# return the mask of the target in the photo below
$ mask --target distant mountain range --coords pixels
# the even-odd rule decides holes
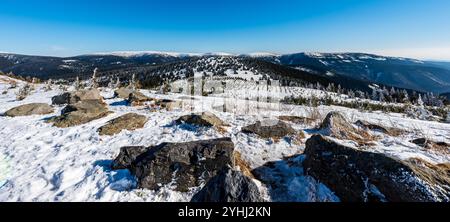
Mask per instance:
[[[360,53],[300,53],[279,55],[271,53],[256,53],[235,55],[226,53],[184,53],[143,51],[141,52],[123,52],[101,53],[62,58],[58,57],[21,55],[6,53],[0,53],[0,71],[5,73],[12,72],[17,75],[38,77],[42,79],[73,78],[77,76],[86,77],[91,75],[93,69],[97,67],[103,75],[112,75],[124,78],[134,71],[142,79],[167,79],[188,77],[194,73],[188,70],[207,72],[213,75],[228,75],[230,70],[234,70],[242,77],[239,72],[263,75],[274,79],[297,80],[309,83],[319,82],[323,84],[334,83],[361,90],[367,91],[372,83],[426,92],[445,93],[450,91],[450,62],[423,61],[405,58],[389,57]]]

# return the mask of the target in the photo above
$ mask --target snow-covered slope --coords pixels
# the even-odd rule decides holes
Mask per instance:
[[[264,171],[266,177],[279,178],[279,188],[274,192],[269,192],[264,184],[256,181],[267,200],[278,201],[335,201],[339,200],[329,188],[310,177],[305,175],[301,167],[292,168],[283,158],[302,153],[305,147],[303,143],[297,144],[287,140],[269,141],[250,134],[240,133],[242,127],[264,118],[275,118],[280,115],[308,116],[312,111],[310,107],[289,105],[282,105],[252,100],[248,100],[239,92],[222,94],[211,97],[196,96],[192,99],[180,94],[163,95],[153,91],[141,90],[146,95],[157,98],[164,98],[184,101],[186,109],[178,109],[171,111],[159,110],[152,112],[145,108],[126,106],[121,99],[112,98],[113,90],[105,88],[102,93],[112,114],[100,119],[78,126],[67,128],[56,128],[45,122],[46,119],[59,113],[63,107],[57,107],[53,114],[21,117],[10,117],[0,116],[0,201],[189,201],[192,196],[200,187],[193,188],[190,192],[182,193],[174,191],[169,185],[157,191],[135,188],[136,180],[128,170],[111,170],[110,165],[119,152],[120,147],[131,145],[154,145],[164,142],[183,142],[228,136],[232,138],[236,148],[252,168],[258,168],[271,161],[278,162],[272,170]],[[323,116],[331,110],[341,111],[350,121],[365,120],[389,126],[393,126],[410,131],[406,135],[395,137],[379,134],[382,138],[370,151],[382,153],[402,159],[418,157],[433,163],[450,162],[450,157],[421,148],[407,141],[418,136],[425,136],[441,141],[450,142],[450,124],[408,119],[402,115],[377,112],[368,113],[342,107],[320,106],[316,110]],[[0,92],[7,91],[0,94],[0,113],[18,105],[35,102],[51,103],[51,97],[63,92],[55,86],[51,91],[45,91],[43,85],[35,84],[35,91],[23,101],[15,101],[15,89],[8,89],[11,79],[0,76]],[[188,130],[172,124],[173,120],[184,114],[206,110],[211,111],[231,126],[223,133],[213,129],[197,130]],[[150,119],[141,130],[125,131],[113,136],[99,136],[96,130],[110,119],[129,112],[135,112],[146,116]],[[293,87],[277,87],[269,89],[271,94],[281,96],[288,95],[310,94],[319,95],[319,91]],[[294,129],[305,131],[306,137],[303,142],[314,133],[314,125],[293,124]],[[262,87],[241,84],[235,86],[251,94],[261,93]],[[217,109],[227,103],[228,109],[225,111]],[[293,160],[300,163],[304,159],[301,155]],[[351,141],[340,141],[353,146]]]

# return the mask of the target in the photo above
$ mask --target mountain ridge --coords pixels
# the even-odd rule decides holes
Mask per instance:
[[[312,75],[325,74],[329,77],[336,76],[345,76],[356,80],[419,91],[440,93],[447,92],[450,87],[450,63],[440,63],[407,58],[383,56],[365,53],[330,53],[308,52],[281,54],[266,52],[259,52],[246,54],[214,53],[188,53],[153,51],[118,51],[114,52],[97,53],[68,57],[42,56],[35,56],[7,53],[0,53],[0,71],[7,73],[12,72],[18,75],[36,77],[44,79],[53,78],[72,78],[76,76],[90,76],[94,67],[106,72],[131,68],[137,68],[164,64],[199,58],[219,57],[246,58],[260,60],[287,67],[308,72]]]

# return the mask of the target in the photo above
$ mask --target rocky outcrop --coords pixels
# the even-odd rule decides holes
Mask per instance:
[[[132,91],[134,92],[130,93],[127,101],[130,105],[135,106],[141,106],[145,104],[145,103],[154,100],[151,98],[146,96],[142,93],[137,91]]]
[[[39,115],[42,115],[51,113],[55,110],[50,105],[43,103],[31,103],[29,104],[21,105],[8,110],[3,115],[13,117],[18,116]]]
[[[215,177],[211,178],[203,188],[196,194],[195,194],[191,200],[191,202],[262,202],[264,201],[259,190],[257,185],[252,181],[252,179],[244,175],[239,171],[234,170],[229,167],[224,167]]]
[[[128,99],[130,95],[130,94],[134,92],[133,89],[132,89],[128,87],[122,87],[118,88],[118,89],[114,91],[114,97],[120,98],[123,99]]]
[[[234,145],[230,138],[215,139],[180,143],[162,143],[156,146],[144,147],[122,147],[119,154],[113,162],[112,169],[128,169],[137,177],[139,188],[157,189],[170,183],[176,186],[175,190],[182,191],[187,191],[192,187],[199,186],[203,181],[207,181],[218,174],[226,165],[234,166]]]
[[[396,202],[403,201],[411,202],[424,201],[450,201],[450,192],[442,191],[449,188],[447,184],[434,180],[433,184],[428,182],[426,174],[420,172],[411,167],[410,163],[388,157],[382,154],[362,151],[339,144],[321,135],[313,135],[306,143],[306,148],[304,154],[307,156],[303,162],[305,173],[315,178],[329,187],[341,200],[346,202],[379,201],[392,201]]]
[[[319,129],[321,134],[339,139],[353,140],[359,144],[366,144],[370,141],[374,139],[374,137],[366,131],[361,129],[356,128],[346,120],[344,116],[338,112],[333,111],[328,113],[326,117],[322,122]]]
[[[52,103],[53,105],[74,104],[80,101],[91,100],[98,100],[102,101],[103,99],[104,98],[100,95],[100,91],[97,89],[87,89],[83,90],[80,90],[72,92],[68,92],[52,97]]]
[[[263,121],[258,121],[254,124],[253,124],[243,127],[241,131],[244,133],[252,133],[257,135],[263,138],[269,138],[278,139],[282,138],[286,136],[295,135],[297,134],[296,130],[294,129],[288,124],[282,121],[276,120],[265,120]]]
[[[192,114],[183,116],[176,120],[175,121],[176,124],[189,124],[198,126],[203,127],[219,127],[228,126],[228,125],[215,115],[213,113],[207,112],[202,112],[204,113],[196,114]]]
[[[48,122],[53,123],[54,126],[61,127],[69,127],[83,124],[91,121],[97,119],[104,117],[110,113],[107,108],[106,104],[99,100],[83,100],[73,104],[68,105],[61,111],[61,115],[50,119],[49,118]]]
[[[143,115],[141,115],[134,113],[128,113],[121,116],[111,120],[105,125],[101,127],[98,129],[99,135],[113,135],[119,133],[123,130],[134,130],[143,127],[147,121],[147,117]]]
[[[359,120],[355,122],[355,126],[356,125],[364,129],[367,129],[380,132],[385,134],[393,136],[397,136],[401,135],[405,133],[405,131],[400,129],[391,127],[387,127],[371,123],[361,120]]]
[[[419,138],[409,141],[423,148],[434,151],[435,152],[441,153],[445,155],[449,155],[450,153],[450,144],[449,144],[445,142],[438,142],[425,138]]]

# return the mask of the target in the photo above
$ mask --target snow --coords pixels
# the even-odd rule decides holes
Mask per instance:
[[[170,56],[175,57],[194,56],[199,56],[202,54],[196,53],[185,53],[173,52],[153,51],[117,51],[113,52],[102,52],[92,54],[94,55],[111,55],[125,57],[135,57],[147,55],[155,55]]]
[[[279,54],[268,52],[255,52],[247,54],[248,56],[257,58],[258,57],[276,57],[280,56]]]
[[[128,170],[110,170],[110,163],[118,155],[120,147],[134,145],[150,146],[165,142],[183,142],[224,137],[231,137],[236,149],[253,169],[260,169],[263,177],[278,184],[279,188],[271,188],[256,180],[266,199],[274,201],[340,201],[331,190],[313,178],[305,175],[301,166],[303,159],[304,142],[316,132],[313,125],[291,124],[295,129],[304,131],[306,136],[299,145],[287,139],[275,141],[260,138],[256,135],[240,133],[242,127],[262,119],[274,119],[280,115],[308,116],[313,108],[305,106],[281,105],[275,102],[286,96],[325,96],[323,91],[302,88],[258,85],[251,82],[228,80],[225,92],[208,97],[194,96],[192,100],[183,95],[174,93],[166,95],[147,90],[140,90],[146,95],[157,98],[164,98],[183,101],[183,108],[170,111],[150,111],[141,107],[126,106],[121,99],[112,98],[113,93],[112,89],[101,89],[112,115],[78,126],[67,128],[58,128],[46,123],[45,119],[59,114],[63,107],[56,107],[55,112],[47,115],[39,115],[20,117],[0,117],[0,201],[188,201],[200,187],[194,187],[190,192],[184,193],[176,192],[170,183],[159,190],[136,189],[136,180]],[[411,119],[402,114],[375,112],[363,112],[353,109],[334,106],[318,106],[317,110],[323,118],[330,110],[340,111],[349,121],[364,120],[378,124],[408,130],[407,134],[397,137],[379,134],[381,138],[368,151],[381,153],[401,159],[417,157],[433,163],[444,163],[450,161],[450,157],[422,148],[408,141],[423,136],[439,141],[450,142],[450,124]],[[206,110],[212,112],[231,126],[224,132],[219,132],[213,129],[188,130],[184,127],[172,124],[179,116]],[[110,120],[127,112],[135,112],[147,116],[149,120],[142,129],[131,131],[126,130],[113,136],[99,136],[96,130]],[[18,89],[9,89],[6,94],[0,94],[0,113],[18,105],[36,102],[51,103],[51,97],[63,92],[56,87],[46,93],[42,85],[36,84],[34,92],[22,101],[15,101],[15,93]],[[8,77],[0,76],[0,92],[6,91],[11,81]],[[256,99],[262,95],[269,95],[274,100],[266,101]],[[355,146],[351,141],[338,140],[344,145]],[[269,162],[274,162],[275,166],[272,170],[264,166]],[[226,111],[220,109],[225,103]],[[254,75],[241,73],[237,75]]]
[[[235,70],[231,69],[227,69],[225,72],[226,75],[232,77],[242,78],[248,80],[252,80],[252,79],[256,81],[262,78],[262,75],[260,74],[255,74],[251,71],[247,70],[236,70],[236,74],[235,75]]]

